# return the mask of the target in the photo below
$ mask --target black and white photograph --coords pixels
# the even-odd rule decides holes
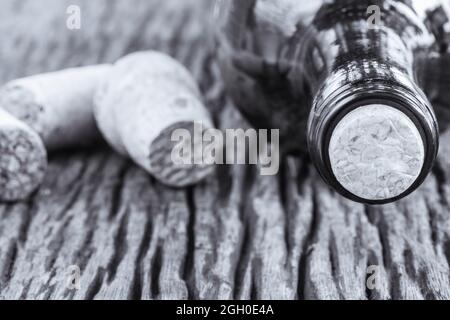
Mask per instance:
[[[91,301],[173,301],[163,314],[204,318],[235,316],[267,318],[281,313],[275,301],[327,300],[388,300],[450,300],[450,0],[0,0],[0,300]]]

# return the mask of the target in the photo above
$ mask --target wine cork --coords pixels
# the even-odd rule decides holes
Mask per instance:
[[[18,201],[27,199],[38,187],[43,181],[47,165],[47,152],[69,147],[90,146],[101,137],[96,127],[93,115],[93,96],[101,79],[105,77],[111,66],[102,65],[98,66],[71,69],[50,73],[37,75],[12,81],[4,86],[0,91],[0,106],[1,110],[0,131],[1,140],[0,145],[0,200],[7,201]]]
[[[101,137],[96,127],[93,115],[93,96],[101,79],[105,78],[110,69],[109,65],[99,65],[65,70],[56,72],[37,75],[13,81],[4,86],[0,92],[0,106],[14,116],[27,124],[38,133],[44,142],[47,149],[51,151],[57,149],[92,145],[93,141]]]
[[[47,166],[47,153],[44,145],[38,134],[27,125],[0,108],[0,201],[14,201],[25,200],[36,190],[43,180]]]
[[[375,201],[391,199],[400,196],[408,190],[420,176],[425,160],[425,148],[423,140],[417,127],[408,115],[397,109],[387,105],[375,104],[360,107],[350,112],[338,122],[332,133],[329,145],[329,153],[330,163],[334,176],[344,189],[364,200]]]
[[[196,125],[202,127],[202,131],[213,127],[211,116],[203,104],[200,91],[194,79],[184,67],[169,56],[155,52],[141,52],[124,57],[115,64],[110,75],[100,87],[95,99],[95,107],[94,114],[101,132],[112,147],[118,152],[131,158],[139,165],[160,181],[170,186],[179,187],[187,186],[199,182],[213,171],[213,166],[202,162],[203,152],[203,145],[201,139],[186,140],[187,144],[193,143],[190,147],[192,152],[190,162],[181,164],[173,159],[173,153],[176,143],[173,139],[173,133],[178,129],[182,129],[194,138]]]

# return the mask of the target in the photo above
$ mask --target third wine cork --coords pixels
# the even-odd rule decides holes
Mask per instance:
[[[15,118],[7,112],[0,108],[0,201],[10,201],[25,200],[36,190],[43,180],[47,166],[47,153],[44,145],[38,134],[25,123]]]

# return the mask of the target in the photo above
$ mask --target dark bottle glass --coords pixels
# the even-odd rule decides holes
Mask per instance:
[[[448,21],[444,1],[403,0],[219,0],[215,9],[218,26],[218,56],[228,91],[238,108],[255,127],[269,129],[280,129],[282,148],[289,153],[306,151],[307,146],[312,160],[325,181],[346,197],[363,203],[380,204],[397,200],[409,194],[421,184],[431,169],[438,150],[438,127],[433,109],[424,91],[430,59],[447,49],[444,26]]]

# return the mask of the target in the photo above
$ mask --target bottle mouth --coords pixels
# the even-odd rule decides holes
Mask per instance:
[[[421,173],[425,159],[425,143],[419,129],[409,116],[398,109],[385,104],[372,104],[361,106],[349,112],[341,119],[337,123],[330,136],[327,153],[331,170],[338,183],[349,192],[362,199],[369,201],[375,201],[395,198],[407,191],[414,183]]]
[[[408,195],[420,186],[430,171],[437,155],[438,147],[438,130],[433,110],[419,88],[417,92],[405,87],[371,83],[357,86],[343,87],[327,99],[317,99],[310,120],[308,134],[308,147],[313,161],[324,180],[344,196],[358,202],[370,204],[384,204],[398,200]]]

